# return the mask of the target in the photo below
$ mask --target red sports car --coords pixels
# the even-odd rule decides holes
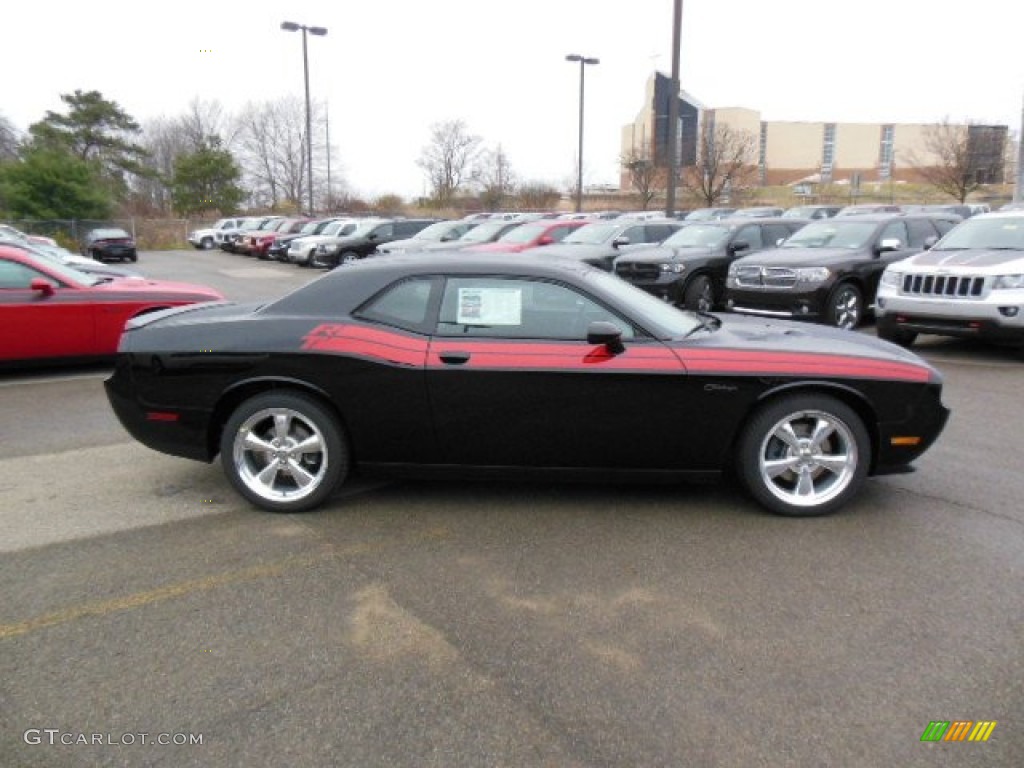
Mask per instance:
[[[527,222],[507,232],[496,241],[470,247],[464,250],[468,252],[499,253],[521,252],[525,249],[559,242],[575,229],[592,222],[588,220],[541,220],[534,222]]]
[[[204,286],[149,280],[111,278],[86,274],[66,266],[37,259],[22,249],[0,245],[0,367],[42,362],[81,360],[114,355],[124,326],[128,319],[147,312],[199,302],[218,301],[224,298],[218,291]]]

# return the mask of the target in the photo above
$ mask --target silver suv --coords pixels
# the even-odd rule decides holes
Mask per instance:
[[[877,332],[879,337],[909,347],[919,334],[988,339],[1024,345],[1024,211],[1006,211],[975,216],[956,226],[929,250],[889,265],[882,274],[877,296]]]

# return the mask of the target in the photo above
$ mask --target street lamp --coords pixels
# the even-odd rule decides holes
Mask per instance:
[[[569,62],[579,62],[580,68],[579,122],[578,137],[578,165],[575,209],[577,213],[582,212],[583,149],[584,109],[584,97],[585,65],[598,65],[599,59],[586,57],[576,54],[570,54],[564,58]]]
[[[309,81],[309,73],[307,47],[307,32],[314,35],[323,36],[327,34],[327,29],[323,27],[315,27],[297,24],[293,22],[286,21],[281,23],[281,29],[289,31],[302,31],[302,43],[304,72],[305,94],[306,128],[307,173],[309,215],[312,216],[314,211],[313,192],[312,162],[311,115]]]

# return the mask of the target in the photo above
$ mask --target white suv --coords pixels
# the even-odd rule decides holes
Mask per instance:
[[[218,220],[211,228],[195,230],[189,234],[188,241],[197,249],[208,250],[218,246],[223,242],[225,234],[236,232],[245,218],[239,217],[235,218],[227,218]]]
[[[906,346],[912,345],[918,334],[990,339],[1024,346],[1024,211],[1006,211],[975,216],[956,226],[929,250],[889,265],[882,275],[877,295],[876,316],[878,337]]]

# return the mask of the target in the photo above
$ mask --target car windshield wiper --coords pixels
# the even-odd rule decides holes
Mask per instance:
[[[721,325],[721,319],[709,313],[697,310],[692,313],[697,317],[699,324],[685,333],[683,337],[684,339],[689,337],[697,332],[702,330],[710,332],[716,331]]]

